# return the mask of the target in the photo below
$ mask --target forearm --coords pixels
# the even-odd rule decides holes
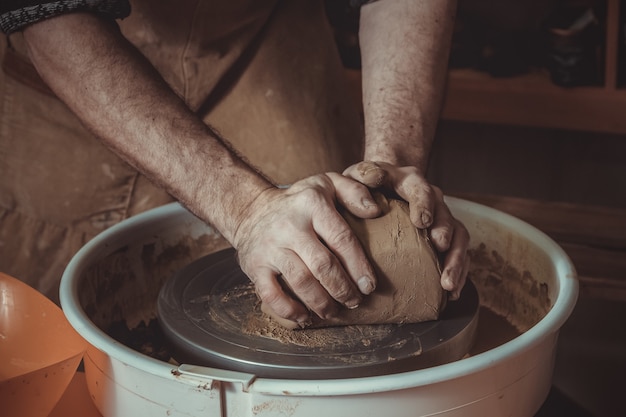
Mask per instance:
[[[212,223],[231,241],[245,210],[257,196],[272,185],[243,161],[187,108],[184,102],[172,91],[153,68],[120,33],[116,26],[93,15],[76,13],[46,20],[28,27],[24,31],[31,58],[44,80],[93,133],[125,160],[166,190],[202,219]]]
[[[424,175],[426,171],[428,158],[442,104],[451,37],[456,9],[456,0],[382,0],[361,7],[360,40],[362,59],[363,97],[366,142],[364,159],[385,162],[400,166],[415,166]]]
[[[449,52],[456,10],[456,0],[380,0],[361,7],[360,40],[362,59],[363,99],[366,138],[364,161],[348,168],[344,173],[371,187],[382,187],[392,190],[409,203],[411,221],[417,228],[428,228],[431,241],[443,258],[442,287],[452,293],[452,298],[458,298],[467,274],[467,251],[469,236],[466,228],[453,217],[444,200],[442,191],[429,184],[425,177],[431,148],[442,104]]]

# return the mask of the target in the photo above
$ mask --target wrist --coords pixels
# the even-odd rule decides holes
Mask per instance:
[[[251,231],[255,225],[255,221],[250,221],[254,215],[260,208],[267,207],[269,202],[272,198],[273,192],[278,189],[269,183],[266,187],[262,187],[247,195],[251,198],[239,205],[233,215],[233,226],[230,233],[224,236],[232,245],[235,249],[239,249],[242,243],[243,237],[250,235]]]
[[[398,167],[411,166],[416,168],[423,175],[425,175],[427,168],[430,149],[425,149],[423,144],[410,143],[409,141],[398,144],[392,144],[383,142],[368,144],[365,151],[364,156],[364,161],[381,162],[386,163]]]

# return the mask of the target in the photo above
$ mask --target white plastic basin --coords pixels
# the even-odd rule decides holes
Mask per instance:
[[[513,217],[484,206],[455,198],[446,198],[454,215],[465,223],[471,234],[473,251],[495,260],[492,266],[472,265],[473,275],[482,300],[522,327],[523,333],[512,340],[480,354],[455,362],[426,369],[376,377],[327,380],[284,380],[257,378],[253,375],[189,365],[176,366],[141,354],[109,336],[105,330],[115,320],[125,320],[130,327],[154,317],[156,298],[161,283],[176,270],[198,257],[225,246],[223,239],[212,229],[175,203],[146,212],[120,223],[93,239],[74,257],[64,274],[61,286],[61,303],[70,323],[91,345],[84,357],[88,386],[96,405],[104,416],[347,416],[500,416],[533,416],[540,407],[550,390],[558,332],[575,305],[578,289],[575,271],[570,260],[557,244],[537,229]],[[542,312],[542,300],[549,303]]]

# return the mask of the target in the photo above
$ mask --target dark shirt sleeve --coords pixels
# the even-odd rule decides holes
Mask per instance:
[[[130,5],[128,0],[60,0],[56,1],[34,0],[2,0],[0,3],[0,30],[6,34],[21,30],[24,27],[35,22],[62,14],[81,11],[97,13],[115,19],[127,17],[130,12]]]

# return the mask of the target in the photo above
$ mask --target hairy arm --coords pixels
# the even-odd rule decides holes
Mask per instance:
[[[421,175],[425,175],[430,151],[441,107],[456,6],[456,0],[381,0],[362,7],[359,39],[362,53],[363,98],[366,142],[365,159],[390,163],[399,166],[415,166]]]
[[[24,33],[32,62],[53,91],[64,101],[89,129],[120,156],[174,196],[199,217],[214,224],[231,243],[244,211],[259,194],[272,186],[267,180],[250,167],[188,109],[184,102],[173,92],[147,60],[122,36],[116,24],[88,13],[73,13],[48,19],[26,27]]]
[[[452,298],[457,298],[464,284],[468,265],[466,251],[469,240],[467,230],[450,212],[439,189],[429,184],[425,177],[430,153],[442,104],[450,46],[456,10],[456,0],[381,0],[364,5],[361,9],[359,38],[362,58],[363,101],[365,124],[365,147],[364,162],[351,166],[343,173],[371,187],[387,187],[409,202],[412,223],[417,227],[430,229],[431,240],[438,250],[446,254],[442,276],[442,287],[452,292]]]

